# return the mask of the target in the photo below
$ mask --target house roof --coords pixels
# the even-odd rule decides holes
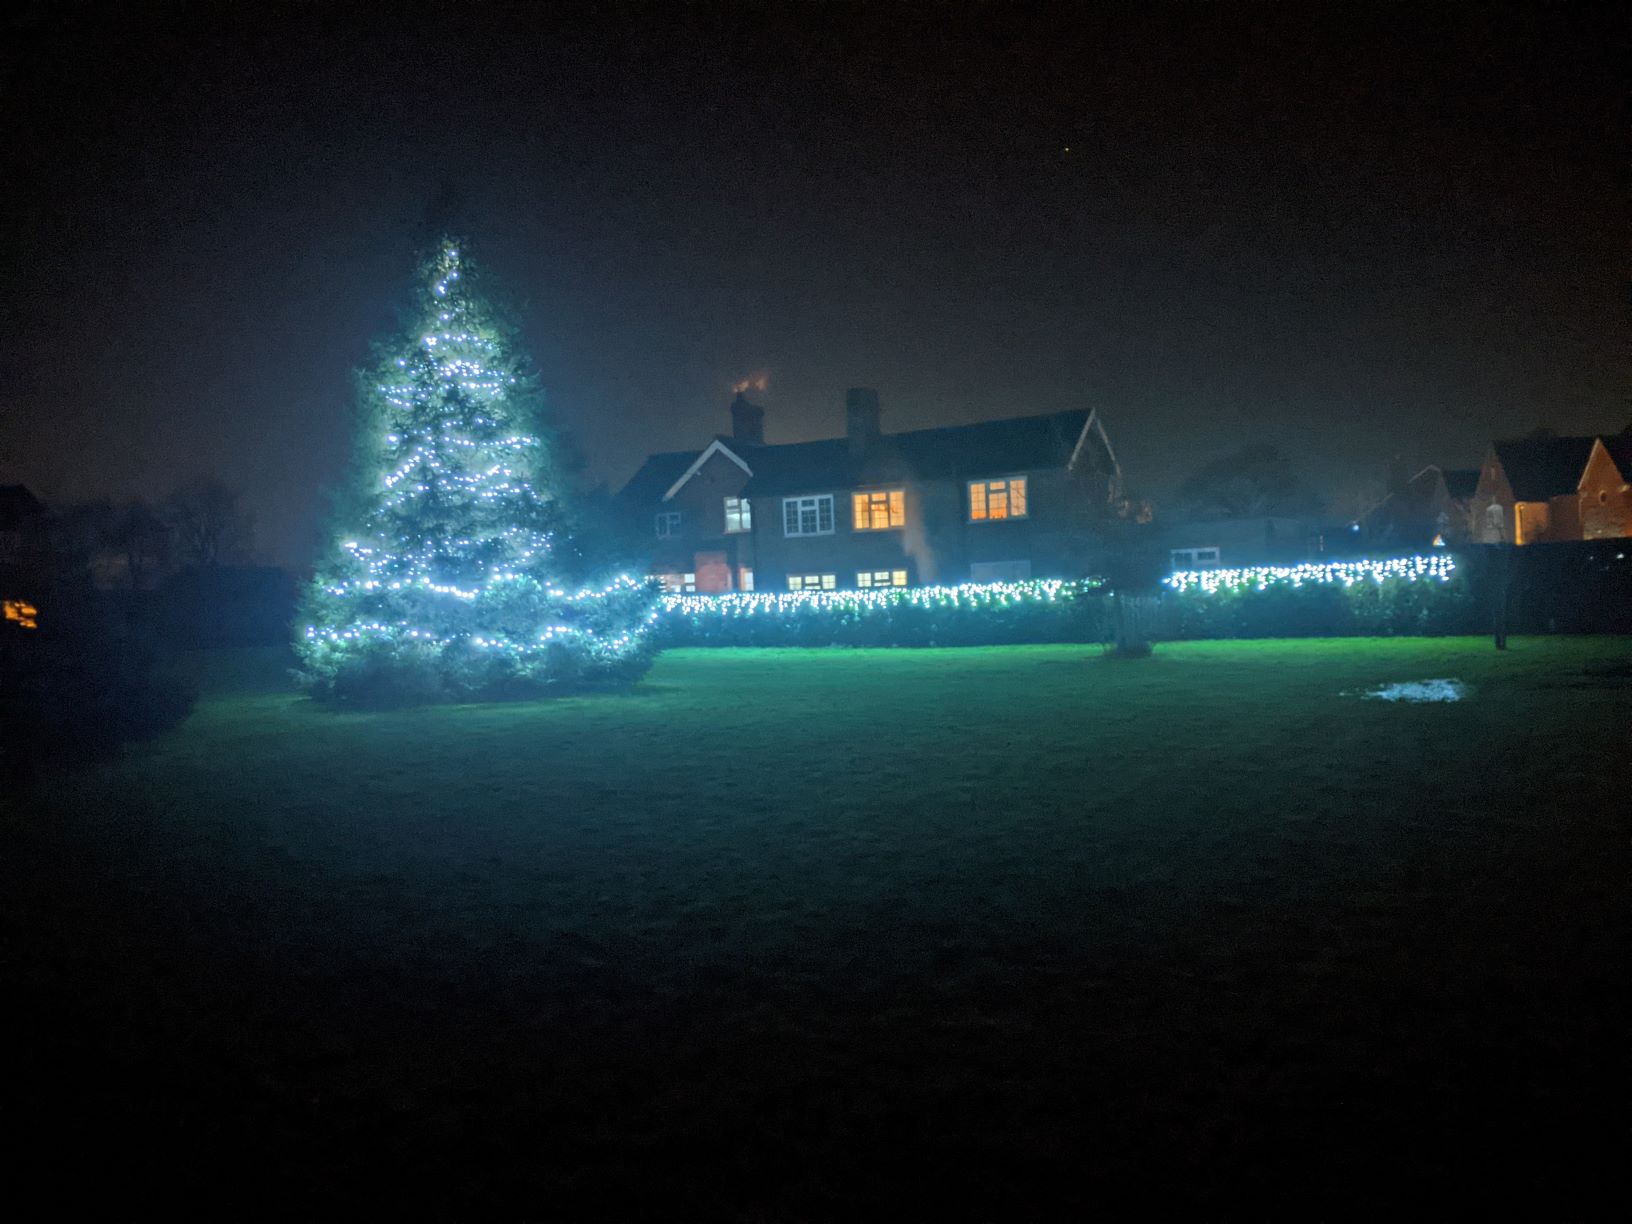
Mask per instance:
[[[1601,440],[1620,473],[1623,481],[1632,482],[1632,432],[1624,431],[1618,434],[1601,436]]]
[[[1465,501],[1472,497],[1477,488],[1481,470],[1476,469],[1441,469],[1441,474],[1444,480],[1448,494],[1457,501]]]
[[[852,455],[846,438],[758,448],[748,457],[754,473],[744,491],[749,496],[856,487],[904,479],[953,478],[1067,466],[1090,416],[1086,410],[980,422],[886,435],[874,442],[861,458]]]
[[[1064,412],[926,429],[882,436],[861,457],[853,456],[846,437],[777,445],[755,445],[742,453],[753,472],[743,491],[746,497],[856,487],[907,479],[994,474],[1068,465],[1091,415],[1084,409]],[[621,496],[635,503],[657,503],[704,453],[706,449],[651,455],[625,486]],[[1114,470],[1116,461],[1101,433],[1092,433],[1078,458]]]
[[[1595,439],[1592,435],[1579,437],[1536,437],[1494,442],[1495,449],[1516,501],[1544,501],[1551,497],[1576,493]]]
[[[665,493],[703,452],[699,449],[655,454],[648,457],[622,489],[619,497],[643,504],[660,502]]]
[[[13,530],[27,519],[43,513],[45,507],[26,486],[20,484],[0,485],[0,530]]]

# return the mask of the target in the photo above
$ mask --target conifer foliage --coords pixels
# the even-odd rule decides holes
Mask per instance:
[[[476,277],[458,242],[444,241],[425,265],[404,336],[380,346],[376,367],[361,380],[359,434],[352,482],[340,499],[333,538],[304,600],[295,638],[304,684],[315,696],[369,702],[519,697],[637,678],[651,662],[656,593],[651,583],[624,575],[586,576],[566,546],[574,521],[560,441],[545,427],[536,377],[505,326],[476,289]]]

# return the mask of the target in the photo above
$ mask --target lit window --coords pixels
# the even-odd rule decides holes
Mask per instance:
[[[1170,562],[1177,569],[1197,569],[1205,567],[1217,567],[1220,563],[1220,551],[1218,547],[1200,547],[1194,548],[1170,550]]]
[[[905,523],[904,490],[897,489],[871,492],[860,492],[853,494],[853,522],[855,531],[878,530],[903,527]]]
[[[671,573],[660,575],[660,579],[666,592],[675,594],[682,593],[696,593],[696,573]]]
[[[969,482],[969,516],[971,521],[991,521],[1027,517],[1027,481],[1024,476],[1007,479]]]
[[[14,622],[21,628],[32,629],[37,628],[37,607],[23,600],[6,600],[2,603],[4,620]]]
[[[830,591],[836,589],[836,574],[791,575],[787,578],[790,591],[818,591],[823,590]]]
[[[752,569],[747,567],[741,567],[739,571],[739,590],[746,592],[750,592],[754,590],[754,573]]]
[[[834,514],[833,497],[829,495],[788,498],[783,499],[784,531],[786,536],[809,536],[830,534],[834,533]]]
[[[903,587],[907,585],[908,578],[907,571],[903,569],[859,572],[857,576],[857,587],[863,589],[870,589],[890,587]]]
[[[725,532],[730,533],[750,532],[752,526],[750,505],[748,499],[736,497],[726,497],[724,502]]]
[[[970,580],[978,583],[997,582],[1012,582],[1028,580],[1031,576],[1031,565],[1029,560],[1016,560],[1012,561],[982,562],[970,563]]]
[[[679,535],[682,515],[679,511],[659,513],[655,517],[656,534],[659,539]]]

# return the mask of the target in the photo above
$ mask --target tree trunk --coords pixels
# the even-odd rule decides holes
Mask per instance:
[[[1496,545],[1496,575],[1494,584],[1493,611],[1493,636],[1495,649],[1503,652],[1507,649],[1508,614],[1509,594],[1513,561],[1512,552],[1514,546],[1505,543]]]

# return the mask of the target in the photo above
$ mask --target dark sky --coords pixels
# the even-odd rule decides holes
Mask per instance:
[[[433,200],[448,203],[482,263],[526,301],[528,337],[555,406],[600,477],[620,484],[647,451],[684,448],[725,427],[730,384],[763,370],[772,441],[839,433],[845,386],[879,387],[888,430],[1089,405],[1101,408],[1134,484],[1155,495],[1225,448],[1279,440],[1316,480],[1351,482],[1380,473],[1389,458],[1472,466],[1493,433],[1619,429],[1629,415],[1625,26],[1585,6],[1305,5],[790,7],[534,7],[139,4],[26,6],[1,20],[0,480],[24,480],[52,498],[163,492],[190,474],[213,471],[245,491],[268,558],[305,563],[324,497],[343,466],[351,370],[391,324]]]

